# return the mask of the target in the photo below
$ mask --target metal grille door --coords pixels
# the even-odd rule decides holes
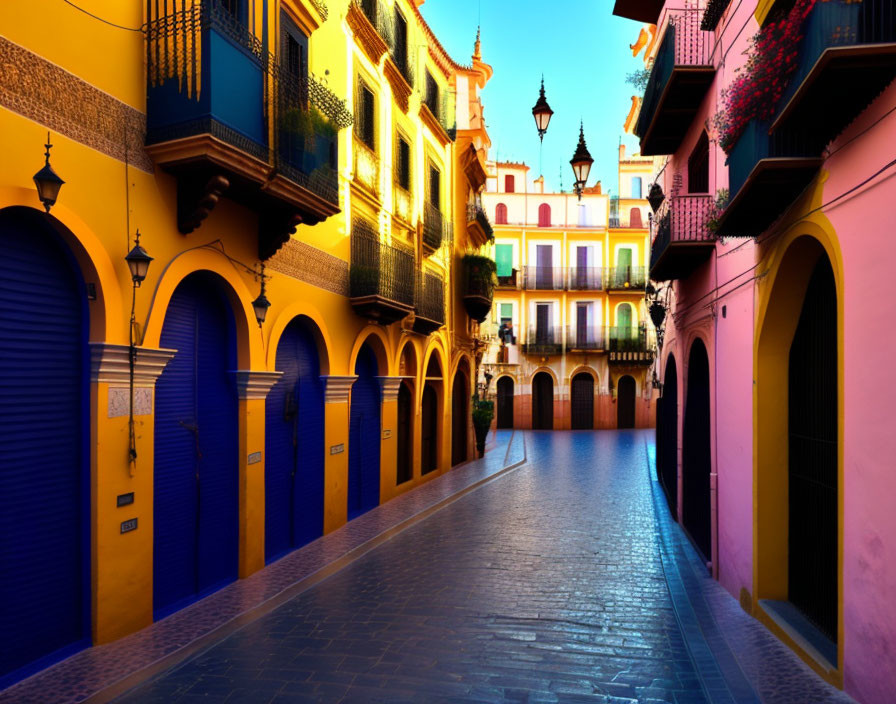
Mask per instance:
[[[837,581],[838,528],[837,315],[835,282],[829,262],[823,255],[811,277],[790,351],[789,362],[789,557],[788,562],[789,600],[827,636],[836,643],[838,590]]]

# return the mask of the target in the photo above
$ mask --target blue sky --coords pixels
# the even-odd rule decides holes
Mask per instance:
[[[555,113],[544,140],[543,169],[549,191],[559,187],[561,168],[563,189],[570,190],[573,179],[569,161],[577,144],[579,119],[584,119],[586,142],[595,161],[588,184],[601,180],[605,189],[617,193],[617,146],[635,89],[624,81],[626,74],[643,67],[640,58],[632,58],[629,47],[635,40],[641,25],[612,15],[613,0],[427,0],[420,10],[455,61],[468,64],[472,53],[477,21],[481,14],[483,60],[493,66],[496,72],[483,94],[487,127],[493,142],[491,158],[528,162],[537,176],[539,160],[539,143],[531,110],[537,98],[540,78],[544,72],[547,99]],[[624,139],[630,153],[637,148],[637,140],[628,134]]]

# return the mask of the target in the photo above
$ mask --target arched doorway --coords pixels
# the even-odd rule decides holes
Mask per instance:
[[[505,376],[498,379],[497,384],[497,428],[502,429],[514,428],[514,382],[511,377]]]
[[[375,353],[369,344],[365,343],[359,351],[355,366],[356,379],[351,390],[349,446],[348,519],[352,519],[379,505],[381,410],[381,393],[378,379],[379,369]]]
[[[626,375],[620,378],[617,383],[617,429],[630,429],[635,427],[635,411],[636,383],[633,377]]]
[[[432,382],[427,382],[424,387],[421,411],[421,473],[425,474],[438,469],[438,398]]]
[[[594,425],[594,379],[592,375],[583,371],[575,375],[571,382],[571,429],[593,429]]]
[[[702,341],[698,339],[692,344],[687,371],[687,384],[682,447],[682,500],[683,525],[706,560],[711,559],[711,503],[710,480],[711,467],[709,363],[706,349]]]
[[[399,387],[398,396],[397,449],[397,485],[409,481],[413,478],[413,395],[408,382],[404,380]]]
[[[30,673],[29,666],[42,659],[58,660],[90,644],[89,519],[89,460],[88,319],[86,286],[69,250],[49,224],[49,217],[28,208],[12,208],[0,211],[0,388],[6,403],[0,404],[0,557],[0,601],[5,615],[0,621],[0,689]]]
[[[297,318],[289,323],[279,340],[276,357],[276,370],[282,372],[282,376],[269,393],[266,400],[265,510],[265,558],[270,561],[321,536],[323,532],[324,488],[324,394],[318,349],[307,319]]]
[[[662,485],[672,514],[677,520],[678,472],[678,437],[677,433],[678,417],[678,396],[677,369],[675,358],[670,355],[667,361],[662,390],[661,405],[658,409],[658,416],[656,433],[657,441],[657,456],[658,478]]]
[[[553,380],[549,373],[539,372],[534,377],[532,383],[532,429],[553,430]]]
[[[789,354],[788,389],[788,599],[795,606],[833,642],[837,643],[838,593],[837,565],[838,559],[838,435],[837,302],[834,276],[828,257],[821,255],[812,271]]]
[[[199,271],[186,277],[176,288],[167,307],[159,346],[177,351],[156,384],[154,456],[154,550],[153,607],[156,620],[237,579],[238,574],[239,452],[237,402],[232,371],[238,368],[234,315],[217,276]]]
[[[466,373],[459,369],[455,375],[452,392],[452,467],[467,460],[467,421],[469,414],[468,386]]]

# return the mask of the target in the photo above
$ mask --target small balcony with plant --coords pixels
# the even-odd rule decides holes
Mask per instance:
[[[646,283],[646,271],[644,267],[628,266],[607,267],[604,275],[605,289],[612,292],[623,292],[644,290]]]
[[[523,353],[527,355],[540,356],[554,356],[562,354],[563,350],[563,330],[558,326],[542,326],[537,325],[529,327],[525,341],[522,346]]]
[[[715,246],[716,237],[711,228],[717,205],[711,195],[689,194],[667,198],[657,211],[656,232],[651,248],[650,278],[655,281],[665,281],[685,278],[707,259]]]
[[[472,253],[468,253],[462,258],[463,282],[462,295],[463,303],[469,317],[479,323],[483,322],[491,311],[495,287],[497,282],[495,261],[491,257]]]
[[[466,208],[467,214],[466,213],[467,230],[474,242],[479,245],[494,241],[494,230],[484,209],[479,203],[468,203]]]
[[[445,284],[443,278],[436,274],[428,272],[418,272],[416,292],[415,315],[413,329],[417,332],[427,335],[437,330],[445,324]]]
[[[606,347],[608,354],[608,362],[613,365],[634,366],[648,366],[653,363],[656,347],[655,342],[648,333],[645,325],[638,326],[613,326],[606,328]]]
[[[695,10],[672,10],[667,13],[662,32],[662,39],[645,90],[635,131],[641,142],[641,154],[645,156],[672,154],[676,152],[696,116],[702,101],[716,73],[711,58],[712,36],[700,29],[700,11]]]
[[[403,319],[413,311],[415,306],[415,288],[416,276],[413,252],[380,241],[375,225],[358,216],[352,223],[350,277],[350,303],[357,313],[364,318],[383,324],[387,324]]]

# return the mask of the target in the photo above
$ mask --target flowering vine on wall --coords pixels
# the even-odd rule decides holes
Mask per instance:
[[[767,23],[750,41],[746,63],[737,70],[736,77],[720,96],[720,108],[712,120],[718,143],[725,153],[729,154],[751,120],[767,120],[771,118],[797,66],[803,26],[817,0],[796,0],[791,10],[778,21]]]

